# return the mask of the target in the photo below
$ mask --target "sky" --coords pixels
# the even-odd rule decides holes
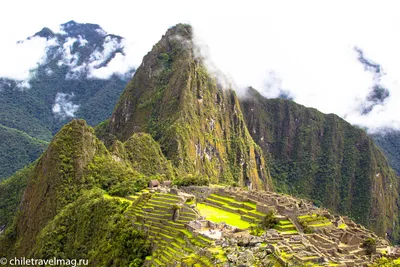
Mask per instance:
[[[38,0],[34,1],[8,0],[2,2],[3,12],[0,18],[0,31],[2,35],[0,43],[0,77],[8,77],[23,80],[30,76],[29,71],[43,61],[43,49],[49,45],[44,39],[38,38],[27,44],[16,45],[16,41],[25,39],[46,26],[58,32],[59,25],[71,20],[81,23],[98,23],[105,31],[125,37],[127,54],[114,68],[137,66],[141,63],[143,57],[161,37],[169,27],[181,22],[193,25],[198,44],[207,48],[209,59],[216,67],[233,80],[238,94],[242,94],[247,86],[254,87],[267,97],[277,97],[283,90],[295,101],[306,106],[316,108],[325,113],[334,113],[354,124],[364,127],[372,133],[387,128],[400,129],[400,21],[398,1],[263,1],[182,1],[178,0],[162,1],[124,1],[120,0],[106,1],[79,0],[55,1]],[[375,92],[385,92],[383,96]]]

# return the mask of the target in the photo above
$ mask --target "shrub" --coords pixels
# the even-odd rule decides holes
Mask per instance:
[[[273,212],[274,211],[269,211],[263,219],[261,223],[261,226],[265,229],[267,230],[275,227],[279,221],[278,220],[275,216]]]
[[[363,242],[362,247],[366,249],[367,254],[370,255],[376,252],[376,241],[375,239],[370,237],[371,238],[368,238]]]
[[[192,185],[197,186],[207,186],[209,185],[209,181],[208,179],[200,175],[194,176],[190,174],[183,178],[178,178],[173,181],[173,184],[179,186],[188,186]]]

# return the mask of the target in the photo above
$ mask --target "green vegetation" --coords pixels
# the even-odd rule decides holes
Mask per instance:
[[[115,160],[102,143],[95,137],[93,129],[88,126],[81,120],[75,120],[64,126],[55,137],[42,157],[31,167],[4,181],[0,186],[0,190],[8,191],[0,197],[8,197],[0,206],[0,213],[7,216],[3,223],[7,225],[6,234],[0,244],[14,244],[10,246],[1,246],[5,251],[2,255],[28,255],[35,247],[36,239],[41,231],[45,227],[70,204],[75,202],[81,196],[83,191],[97,188],[104,190],[107,194],[121,197],[130,195],[147,186],[148,177],[132,169],[127,162]],[[25,198],[21,205],[15,219],[13,216],[19,204],[23,189]],[[11,224],[14,220],[15,224]]]
[[[289,235],[294,234],[298,234],[298,232],[296,228],[293,223],[290,220],[282,219],[275,224],[274,228],[279,232],[282,234]]]
[[[310,199],[318,206],[323,206],[335,212],[346,215],[358,222],[376,231],[379,235],[383,236],[387,233],[391,233],[390,238],[395,241],[400,237],[400,228],[392,226],[399,224],[398,195],[398,180],[395,173],[390,167],[384,155],[374,144],[372,140],[365,131],[351,125],[334,114],[324,114],[314,109],[305,107],[289,100],[277,99],[267,99],[262,96],[254,89],[249,88],[248,97],[241,99],[241,105],[248,129],[258,129],[250,132],[254,140],[258,143],[271,164],[270,169],[275,187],[278,191]]]
[[[63,93],[68,95],[71,102],[80,107],[75,114],[76,118],[83,118],[91,125],[96,125],[110,116],[114,106],[130,77],[129,73],[124,77],[115,74],[107,79],[100,79],[93,77],[87,77],[86,72],[73,79],[66,78],[70,67],[57,65],[63,54],[58,51],[69,36],[56,33],[55,37],[60,46],[53,46],[46,51],[47,55],[47,60],[33,70],[29,83],[30,87],[22,89],[18,87],[18,81],[0,78],[1,87],[0,94],[0,136],[2,141],[0,145],[0,180],[11,175],[16,171],[31,163],[39,157],[53,136],[64,124],[69,122],[71,118],[64,118],[60,115],[54,114],[52,109],[55,103],[57,93]],[[79,46],[77,42],[73,47],[74,53],[79,54],[79,65],[90,58],[91,53],[99,49],[103,49],[104,39],[97,31],[100,27],[87,27],[82,24],[75,24],[72,34],[75,38],[78,31],[88,42],[87,46]],[[48,36],[44,31],[42,36]]]
[[[310,215],[303,215],[298,217],[297,219],[299,223],[302,227],[305,233],[310,234],[308,233],[313,233],[315,229],[332,225],[331,221],[329,220],[325,217],[321,215],[317,214],[312,214]]]
[[[27,182],[32,173],[33,165],[31,165],[18,172],[11,177],[7,179],[0,183],[0,226],[7,226],[11,225],[13,219],[17,211],[18,205],[20,204],[23,193],[26,187]]]
[[[86,179],[99,184],[101,188],[109,192],[110,195],[118,196],[122,197],[127,196],[141,190],[146,187],[147,187],[148,179],[147,177],[133,170],[122,163],[117,161],[113,161],[107,153],[103,155],[99,155],[94,157],[91,163],[88,165]]]
[[[107,198],[103,198],[102,192],[98,190],[84,192],[77,200],[63,209],[40,233],[38,237],[36,246],[31,255],[36,258],[50,259],[54,257],[63,258],[75,258],[88,259],[90,264],[96,266],[142,266],[144,260],[150,253],[150,245],[143,233],[134,228],[131,223],[124,214],[129,204]]]
[[[143,133],[135,133],[124,143],[117,141],[112,148],[113,154],[123,159],[130,164],[133,169],[147,176],[158,176],[152,179],[167,180],[172,180],[176,177],[171,163],[166,159],[161,150],[160,146],[149,134]]]
[[[195,176],[191,174],[189,174],[186,176],[181,178],[177,178],[177,179],[173,181],[173,184],[179,186],[188,186],[192,185],[201,186],[208,186],[209,184],[209,182],[207,178],[200,175]]]
[[[391,130],[385,130],[384,132],[372,134],[371,136],[379,147],[385,152],[385,154],[389,161],[391,167],[396,171],[397,175],[400,175],[400,141],[399,143],[400,137],[400,133],[399,131]]]
[[[384,257],[381,258],[377,260],[371,265],[369,266],[374,267],[400,267],[400,260],[398,259],[391,259]]]
[[[213,245],[213,241],[207,237],[195,234],[185,228],[185,224],[197,218],[196,214],[186,204],[182,203],[182,199],[175,195],[160,193],[151,193],[144,190],[136,194],[137,198],[133,205],[128,209],[127,213],[132,215],[135,221],[134,225],[139,229],[143,229],[146,233],[148,238],[153,244],[153,250],[151,256],[146,258],[146,265],[156,264],[161,265],[169,265],[180,264],[184,262],[195,262],[201,264],[207,264],[204,266],[215,266],[205,257],[201,257],[194,254],[195,250],[202,248],[208,248]],[[218,251],[212,250],[213,259],[220,261],[224,258],[222,253]],[[175,214],[178,209],[179,215]]]
[[[363,242],[362,247],[364,247],[366,250],[367,254],[371,255],[372,253],[376,253],[376,240],[373,238],[368,238]]]
[[[247,125],[238,99],[232,90],[222,90],[214,77],[208,74],[203,63],[192,54],[192,29],[184,24],[171,29],[147,56],[121,97],[111,118],[98,126],[95,131],[82,120],[74,120],[62,127],[35,164],[17,173],[0,184],[0,227],[7,226],[0,238],[0,255],[42,258],[88,258],[92,266],[137,266],[148,265],[215,266],[226,261],[225,251],[220,248],[211,248],[215,241],[200,233],[190,231],[186,224],[200,216],[193,207],[194,200],[183,201],[181,196],[144,189],[150,179],[171,180],[177,186],[223,184],[260,189],[273,189],[268,167],[271,161],[276,187],[282,191],[314,198],[315,203],[344,212],[362,222],[372,221],[375,227],[383,232],[398,224],[397,193],[398,184],[382,153],[376,149],[364,132],[350,126],[335,116],[322,114],[299,106],[287,101],[258,99],[259,103],[242,103],[247,117],[258,113],[260,117],[249,119]],[[227,192],[218,191],[197,205],[198,211],[210,221],[221,222],[243,229],[250,229],[252,234],[261,235],[265,230],[273,228],[283,235],[297,234],[298,230],[291,217],[276,216],[271,212],[264,214],[256,210],[256,203],[231,197]],[[322,227],[331,226],[331,222],[321,215],[311,214],[296,218],[307,233]],[[52,127],[35,130],[37,135],[43,136],[63,123],[49,120]],[[366,240],[363,245],[370,254],[376,249],[376,240]],[[280,255],[285,261],[294,257],[292,252],[280,248]],[[261,147],[256,145],[249,133],[248,127]],[[317,256],[305,256],[306,261],[315,260]],[[398,232],[392,231],[394,240]]]
[[[240,215],[232,212],[230,212],[207,205],[202,203],[198,203],[197,205],[197,209],[199,210],[201,215],[206,217],[206,219],[217,223],[224,222],[229,225],[244,229],[250,228],[251,224],[249,222],[242,220]]]
[[[273,228],[278,224],[279,220],[277,219],[272,211],[269,211],[265,216],[262,221],[261,224],[262,227],[266,230]]]
[[[48,144],[47,142],[34,138],[21,131],[0,125],[0,181],[5,178],[10,176],[18,170],[31,163],[39,157],[47,146]]]
[[[124,142],[130,138],[134,132],[145,132],[151,135],[159,144],[163,153],[177,171],[178,185],[215,183],[230,184],[245,186],[252,184],[253,188],[263,189],[272,187],[269,171],[261,150],[253,141],[246,126],[241,112],[238,98],[233,90],[223,90],[213,76],[208,73],[204,64],[196,59],[193,53],[192,30],[189,25],[178,25],[168,30],[165,35],[144,58],[145,63],[138,68],[133,79],[129,83],[117,104],[111,119],[107,125],[108,129],[99,131],[100,138],[105,141],[108,146],[112,146],[115,139]],[[224,106],[224,112],[220,111]]]

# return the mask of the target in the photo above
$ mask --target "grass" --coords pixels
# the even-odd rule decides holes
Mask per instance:
[[[107,195],[109,194],[103,194],[104,198],[107,199],[117,199],[123,202],[127,202],[131,204],[133,203],[133,201],[122,197]]]
[[[316,227],[323,227],[328,226],[332,224],[329,220],[328,222],[322,222],[314,224],[312,223],[308,224],[309,226]]]
[[[277,223],[280,225],[292,225],[292,222],[288,220],[281,220]]]
[[[225,253],[221,247],[212,247],[214,248],[209,248],[208,251],[210,251],[212,253],[213,257],[217,259],[222,262],[226,262],[227,260]]]
[[[224,222],[229,225],[237,227],[241,229],[245,229],[249,228],[251,224],[241,219],[239,214],[237,214],[220,209],[213,207],[207,205],[202,203],[198,203],[200,204],[197,204],[197,208],[202,216],[203,216],[207,217],[205,218],[216,223]]]
[[[247,202],[243,202],[244,204],[253,208],[254,209],[256,209],[256,204],[252,202],[248,201]]]
[[[308,215],[303,215],[296,217],[299,219],[304,219],[308,218],[315,217],[318,215],[316,214],[311,214],[313,215],[306,214]]]
[[[294,254],[289,254],[284,251],[283,250],[280,254],[282,258],[286,259],[290,259],[293,255]]]
[[[227,197],[215,194],[211,194],[210,196],[212,196],[216,198],[225,200],[229,202],[236,202],[240,203],[234,199],[235,198]]]
[[[286,231],[277,231],[281,234],[284,235],[288,234],[286,235],[293,234],[298,234],[298,231],[296,230],[290,230]]]

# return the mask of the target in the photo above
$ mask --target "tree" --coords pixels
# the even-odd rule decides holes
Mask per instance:
[[[264,218],[263,219],[261,223],[262,227],[267,230],[273,228],[278,223],[278,219],[275,216],[273,212],[274,211],[268,211],[268,212]]]

